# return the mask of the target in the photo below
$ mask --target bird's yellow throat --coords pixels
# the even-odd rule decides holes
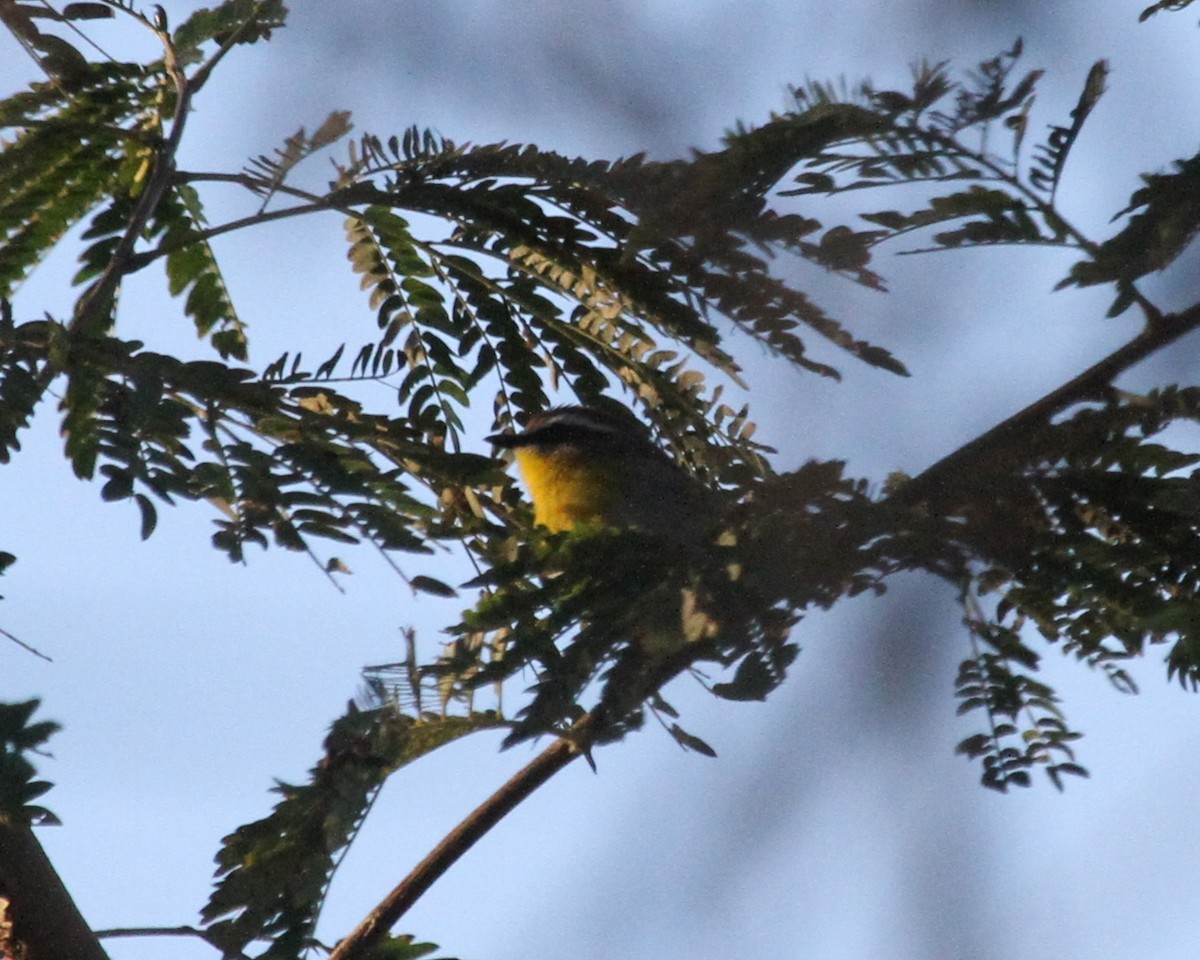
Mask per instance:
[[[615,479],[612,475],[612,464],[594,454],[569,446],[553,449],[525,446],[514,449],[515,457],[535,508],[535,522],[554,532],[568,530],[580,525],[598,525],[610,522]]]

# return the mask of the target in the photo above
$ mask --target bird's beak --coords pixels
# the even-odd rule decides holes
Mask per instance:
[[[519,435],[511,432],[505,432],[491,435],[485,438],[487,442],[494,446],[507,449],[518,445]]]

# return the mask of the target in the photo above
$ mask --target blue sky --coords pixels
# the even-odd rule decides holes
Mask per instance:
[[[404,927],[464,958],[614,957],[1005,958],[1010,956],[1192,958],[1200,931],[1200,896],[1194,893],[1197,701],[1167,681],[1156,652],[1133,670],[1144,692],[1131,699],[1049,650],[1046,674],[1063,695],[1093,779],[997,797],[952,748],[971,728],[953,715],[952,682],[965,637],[949,590],[924,578],[903,577],[883,599],[860,599],[803,621],[796,675],[767,705],[719,703],[685,682],[671,691],[688,728],[717,747],[716,762],[685,754],[655,729],[598,754],[599,773],[571,767],[492,833],[411,912]],[[236,53],[196,106],[184,167],[231,170],[336,108],[352,109],[357,129],[386,135],[417,122],[458,141],[527,140],[570,154],[675,156],[783,106],[789,82],[870,74],[880,86],[905,84],[910,61],[950,59],[965,68],[1025,37],[1025,65],[1048,69],[1034,115],[1035,131],[1065,119],[1093,59],[1111,59],[1110,87],[1072,158],[1060,200],[1075,222],[1099,236],[1144,172],[1195,152],[1196,16],[1188,13],[1137,24],[1138,2],[1066,0],[1056,4],[691,2],[296,3],[291,25],[268,46]],[[2,698],[44,697],[43,715],[65,723],[41,772],[58,785],[46,800],[65,823],[40,835],[87,917],[98,927],[189,924],[206,897],[219,837],[269,809],[272,778],[297,779],[316,760],[325,729],[355,691],[360,667],[398,657],[401,627],[414,623],[424,644],[434,643],[445,612],[417,599],[367,551],[343,556],[354,571],[341,595],[304,558],[271,550],[236,568],[208,546],[212,516],[196,505],[163,513],[157,535],[142,544],[132,506],[101,504],[96,486],[76,482],[62,457],[54,410],[45,409],[0,477],[2,547],[20,555],[4,581],[0,625],[54,657],[51,665],[5,645]],[[1136,330],[1130,317],[1105,322],[1106,293],[1050,293],[1071,260],[1059,253],[988,251],[883,260],[893,290],[886,297],[815,277],[823,303],[904,358],[915,376],[905,381],[843,361],[842,385],[770,366],[745,342],[755,416],[782,469],[812,458],[848,457],[853,472],[880,480],[893,468],[915,472],[1089,364]],[[345,263],[340,222],[335,216],[229,238],[222,246],[260,368],[299,341],[316,358],[373,323]],[[388,785],[334,887],[321,935],[343,934],[455,822],[531,756],[525,748],[499,754],[497,736],[480,734],[405,770]],[[125,334],[190,352],[200,349],[149,277],[124,291]],[[69,255],[33,276],[16,301],[18,317],[67,310]],[[125,941],[109,945],[114,958],[212,956],[199,944]],[[0,36],[0,90],[33,75],[14,43]],[[1149,288],[1168,309],[1197,295],[1153,281]],[[1147,386],[1184,365],[1168,359],[1130,377]],[[211,194],[212,220],[240,212],[233,195]],[[125,27],[97,26],[101,43],[120,48]],[[189,5],[166,4],[177,21]]]

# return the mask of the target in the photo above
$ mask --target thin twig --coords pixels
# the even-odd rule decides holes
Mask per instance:
[[[267,212],[254,214],[212,227],[193,231],[171,243],[165,243],[153,249],[129,257],[127,273],[132,273],[142,269],[156,260],[197,243],[205,242],[227,233],[277,220],[333,209],[328,202],[319,201]]]
[[[28,652],[48,662],[53,662],[52,658],[29,644],[21,640],[6,630],[0,627],[0,635],[24,649]]]
[[[165,937],[188,936],[195,937],[203,940],[207,939],[205,931],[194,927],[184,925],[173,927],[135,927],[102,929],[94,932],[98,938],[124,938],[160,936]]]
[[[232,952],[215,940],[209,932],[203,929],[186,925],[171,927],[131,927],[102,929],[95,932],[96,939],[142,938],[157,937],[192,937],[202,941],[222,953],[222,960],[249,960],[245,953]]]

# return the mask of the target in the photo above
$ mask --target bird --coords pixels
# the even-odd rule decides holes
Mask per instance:
[[[677,464],[653,442],[645,425],[627,408],[614,404],[604,407],[573,405],[554,407],[531,416],[520,432],[503,432],[486,437],[493,446],[511,450],[534,505],[534,523],[553,533],[572,533],[593,536],[615,529],[650,534],[651,540],[625,538],[620,544],[621,559],[608,568],[621,593],[619,616],[627,622],[634,652],[633,669],[647,658],[652,662],[716,634],[717,624],[699,602],[692,567],[703,562],[720,520],[715,493]],[[605,697],[615,714],[625,715],[642,696],[638,692],[628,704],[619,683],[607,685]],[[602,556],[612,557],[610,542]],[[629,689],[641,691],[640,683],[633,683]]]
[[[555,407],[533,415],[520,432],[502,432],[486,438],[494,446],[511,450],[534,505],[534,522],[552,532],[599,528],[633,528],[657,534],[685,544],[699,545],[716,518],[712,493],[653,443],[644,425],[627,409],[572,405]]]
[[[614,666],[607,673],[599,707],[610,720],[634,716],[660,683],[700,659],[741,664],[723,697],[762,698],[764,685],[781,680],[797,649],[786,641],[796,618],[760,593],[758,565],[747,566],[740,541],[737,502],[723,491],[708,487],[680,466],[653,442],[647,429],[632,412],[618,404],[604,406],[559,406],[531,416],[522,430],[494,434],[486,439],[496,447],[511,450],[534,505],[534,523],[553,533],[566,533],[588,561],[588,571],[599,571],[602,602],[597,618],[628,641],[611,652]],[[603,630],[600,637],[614,637],[613,630]]]

